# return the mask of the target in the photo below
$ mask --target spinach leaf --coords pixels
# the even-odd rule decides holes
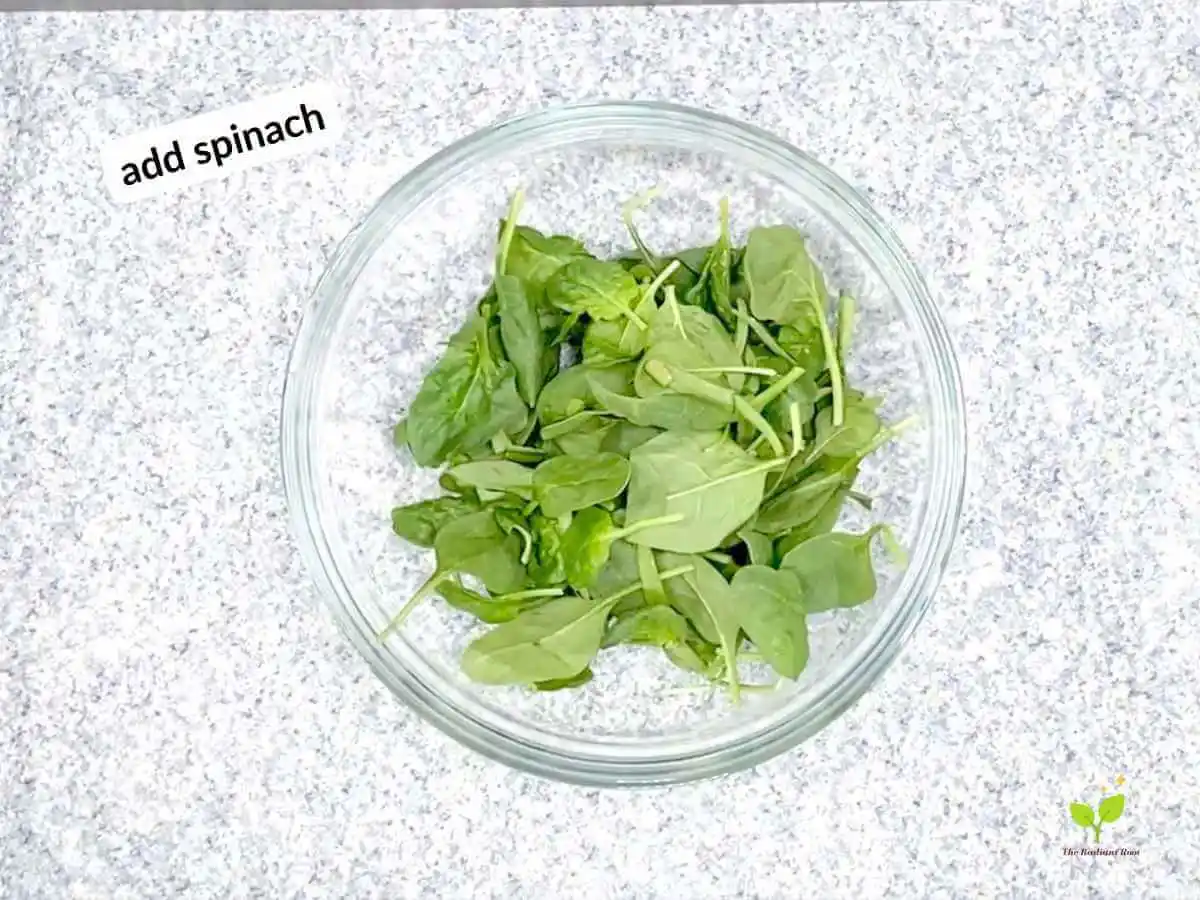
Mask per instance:
[[[774,497],[762,506],[754,520],[755,529],[768,535],[777,535],[811,521],[819,516],[831,498],[842,488],[852,483],[856,469],[848,471],[839,469],[832,472],[817,472]]]
[[[432,548],[438,530],[452,520],[479,509],[478,504],[470,498],[462,497],[443,496],[418,502],[393,509],[391,513],[392,527],[395,534],[419,547]]]
[[[467,515],[449,522],[440,529],[435,539],[438,573],[456,572],[473,575],[481,580],[489,591],[500,593],[515,591],[525,582],[525,569],[520,563],[521,543],[517,536],[505,533],[499,525],[493,512],[485,510]]]
[[[473,427],[469,428],[462,442],[462,447],[467,448],[480,445],[501,434],[516,436],[524,434],[531,421],[530,414],[518,392],[515,375],[510,363],[504,362],[498,368],[492,383],[492,398],[490,414],[479,418]]]
[[[665,586],[673,606],[687,617],[704,639],[719,645],[722,657],[726,662],[731,697],[735,702],[740,694],[736,658],[739,641],[738,634],[741,626],[739,604],[736,594],[721,574],[709,563],[700,556],[684,556],[665,552],[659,556],[665,565],[675,570],[690,566],[692,570]]]
[[[593,395],[593,389],[597,384],[619,391],[632,380],[634,368],[632,364],[612,366],[593,366],[586,363],[565,368],[544,387],[537,401],[537,415],[543,426],[557,423],[586,410],[598,406]]]
[[[432,574],[377,636],[381,640],[401,626],[411,611],[455,573],[469,574],[481,580],[489,591],[501,594],[518,590],[525,583],[526,571],[520,560],[523,545],[516,534],[506,532],[500,527],[492,510],[483,510],[447,522],[437,533],[434,543],[437,566]]]
[[[701,398],[684,394],[667,392],[647,397],[637,397],[620,393],[597,381],[591,381],[591,391],[598,404],[605,410],[638,426],[683,430],[712,431],[723,427],[734,419],[733,410]]]
[[[610,543],[610,556],[595,576],[590,589],[595,595],[606,596],[634,584],[639,585],[638,589],[626,595],[613,609],[613,614],[619,616],[646,605],[647,601],[641,589],[637,549],[627,541],[618,539]]]
[[[632,542],[657,548],[685,553],[703,552],[717,547],[726,536],[746,523],[756,512],[762,499],[766,473],[778,467],[778,461],[760,463],[722,433],[667,432],[637,447],[630,455],[631,473],[628,494],[628,517],[635,522],[671,516],[677,517],[673,523],[642,529],[629,537]]]
[[[751,564],[763,566],[774,566],[774,550],[773,543],[770,537],[754,530],[744,528],[736,533],[746,547],[746,552]]]
[[[608,561],[612,544],[619,539],[631,540],[644,531],[678,522],[681,517],[671,514],[640,520],[635,519],[632,523],[619,528],[615,525],[611,514],[598,507],[590,507],[575,514],[563,536],[562,551],[568,582],[572,587],[582,590],[590,587]]]
[[[821,272],[809,255],[803,235],[789,226],[777,225],[753,228],[749,233],[745,250],[744,269],[750,292],[750,310],[757,318],[787,324],[806,314],[806,306],[823,309],[827,299],[826,287]]]
[[[616,601],[611,599],[596,601],[580,596],[565,596],[547,602],[490,631],[470,644],[462,656],[462,669],[469,678],[483,684],[520,684],[572,678],[587,668],[600,648],[609,611]]]
[[[686,619],[674,609],[668,606],[650,606],[636,609],[616,619],[604,634],[603,647],[609,647],[624,644],[663,646],[674,644],[686,644],[698,638]]]
[[[823,504],[819,512],[805,523],[797,526],[777,539],[775,549],[778,556],[786,555],[791,549],[817,536],[829,533],[836,527],[846,500],[851,491],[850,485],[843,485]]]
[[[438,584],[436,591],[451,607],[467,613],[487,624],[499,624],[511,621],[524,612],[546,602],[545,597],[519,597],[515,599],[493,598],[468,589],[453,580],[444,580]]]
[[[599,453],[589,456],[560,456],[549,459],[539,465],[532,475],[535,496],[543,511],[548,517],[557,517],[598,504],[617,496],[625,489],[630,473],[630,465],[626,459],[614,453]]]
[[[647,329],[641,328],[632,320],[618,321],[596,320],[588,325],[583,339],[582,352],[584,362],[599,366],[636,359],[645,348],[648,334]],[[642,319],[652,316],[657,307],[652,294],[646,293],[635,310],[636,315]]]
[[[627,594],[637,590],[636,584],[598,600],[572,595],[552,599],[483,635],[467,647],[462,659],[462,669],[472,680],[487,684],[523,684],[573,678],[589,665],[600,649],[610,611]],[[674,577],[690,572],[690,568],[682,567],[663,576]]]
[[[549,280],[546,287],[547,302],[569,313],[587,314],[594,320],[612,320],[624,317],[630,319],[639,328],[646,328],[646,323],[633,311],[641,299],[641,292],[633,276],[617,263],[591,259],[576,259],[557,271]]]
[[[830,407],[820,411],[815,418],[815,442],[811,453],[820,453],[835,457],[852,457],[871,444],[880,432],[882,425],[872,406],[866,403],[854,403],[846,407],[843,422],[839,425],[833,425],[833,411]]]
[[[777,345],[787,354],[787,358],[814,378],[826,369],[825,349],[822,342],[820,328],[815,310],[810,307],[801,307],[795,315],[793,324],[783,326],[778,329]]]
[[[820,336],[825,366],[829,372],[833,399],[833,424],[841,425],[844,381],[833,338],[826,319],[827,291],[821,272],[809,255],[803,235],[788,226],[779,225],[752,229],[748,237],[744,261],[746,277],[749,283],[751,312],[760,319],[772,320],[784,325],[800,323],[806,330],[814,324]]]
[[[795,679],[800,675],[808,661],[809,649],[806,619],[799,578],[790,569],[778,570],[759,565],[752,565],[738,569],[730,584],[738,606],[738,622],[766,662],[783,677]]]
[[[548,692],[578,687],[588,683],[593,679],[593,671],[589,668],[585,668],[580,673],[569,677],[535,682],[532,687],[539,692]]]
[[[635,448],[662,433],[662,429],[637,425],[629,421],[625,420],[616,422],[613,428],[606,434],[601,449],[605,452],[612,452],[627,457]]]
[[[491,418],[492,399],[503,371],[488,351],[484,321],[475,318],[465,333],[449,343],[442,357],[425,377],[410,407],[405,420],[406,440],[416,462],[423,466],[435,466],[444,462],[477,422]]]
[[[780,570],[789,570],[800,580],[806,612],[813,613],[856,606],[871,600],[878,588],[870,551],[871,539],[882,529],[875,525],[862,534],[830,533],[812,538],[794,547],[781,559]]]
[[[591,257],[580,241],[568,236],[558,235],[545,235],[532,227],[516,225],[508,252],[506,271],[522,281],[540,295],[546,283],[552,275],[572,260]],[[506,224],[502,221],[500,230],[502,234]]]
[[[561,552],[562,546],[562,533],[556,520],[535,512],[531,517],[530,521],[534,544],[533,557],[527,568],[531,579],[534,584],[545,587],[560,585],[566,583],[566,575]]]
[[[487,459],[460,464],[447,470],[444,476],[460,487],[468,487],[490,491],[509,492],[525,497],[531,497],[534,483],[534,470],[514,462],[502,459]]]
[[[517,386],[521,397],[529,407],[533,407],[540,391],[545,370],[543,334],[535,302],[519,279],[512,275],[503,274],[495,279],[501,333],[505,352],[514,367]]]
[[[719,319],[699,307],[661,305],[650,319],[647,342],[651,347],[665,342],[675,344],[682,342],[696,349],[693,358],[700,366],[721,367],[732,370],[725,374],[725,379],[734,390],[741,390],[745,375],[735,370],[744,365],[731,337]]]

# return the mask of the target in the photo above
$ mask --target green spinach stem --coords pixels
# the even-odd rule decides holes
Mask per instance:
[[[664,302],[671,313],[674,325],[680,334],[681,338],[686,342],[688,341],[688,336],[683,324],[673,285],[668,285],[664,292]]]
[[[658,291],[666,281],[680,266],[679,260],[673,260],[660,272],[659,272],[643,291],[643,298],[654,298]]]
[[[804,374],[804,369],[800,367],[794,367],[758,394],[751,398],[750,403],[756,409],[761,411],[771,402],[781,395]]]
[[[515,230],[517,219],[523,205],[524,195],[523,190],[519,189],[514,192],[498,243],[496,261],[496,276],[499,277],[505,273],[508,253]]]
[[[676,523],[684,520],[687,516],[677,513],[643,520],[632,523],[609,533],[608,538],[613,541],[625,538],[642,531],[652,528]]]
[[[745,362],[745,353],[748,345],[749,327],[749,315],[743,299],[739,297],[736,302],[735,347],[739,361]]]
[[[837,343],[839,362],[844,368],[847,353],[852,335],[856,310],[856,304],[854,298],[843,290],[839,295],[837,321]]]
[[[434,593],[441,582],[451,575],[451,572],[437,570],[426,580],[405,604],[392,620],[377,634],[377,639],[381,642],[401,626],[413,609],[428,597]]]
[[[565,593],[564,589],[558,588],[546,588],[544,589],[533,589],[506,594],[499,595],[494,598],[497,602],[517,601],[527,599],[549,598],[561,596]]]
[[[773,378],[779,377],[778,371],[763,367],[741,366],[717,366],[715,367],[701,367],[689,369],[692,373],[717,374],[726,374],[726,373],[755,375]]]
[[[793,447],[789,459],[793,459],[798,456],[804,445],[803,430],[800,414],[800,408],[798,402],[792,402],[789,406],[789,422],[791,429],[793,441]]]
[[[774,354],[784,359],[793,366],[797,365],[797,360],[782,348],[764,325],[746,311],[744,304],[739,302],[739,316],[745,319],[749,327],[766,347]]]
[[[622,217],[631,239],[642,256],[647,266],[657,275],[659,270],[658,259],[644,243],[633,221],[634,214],[648,205],[660,192],[656,186],[638,195],[633,197],[622,206]]]
[[[780,457],[785,456],[787,451],[778,435],[767,421],[751,404],[746,398],[736,394],[733,398],[734,409],[740,414],[766,438],[776,456]]]
[[[844,417],[844,387],[842,370],[837,357],[837,352],[831,332],[821,303],[813,301],[818,326],[820,331],[825,353],[827,367],[830,373],[832,396],[832,423],[835,428],[843,424]]]

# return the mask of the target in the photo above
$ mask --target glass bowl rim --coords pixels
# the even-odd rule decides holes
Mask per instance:
[[[892,663],[926,613],[947,562],[957,530],[966,479],[966,421],[961,380],[951,339],[922,279],[896,235],[855,189],[811,156],[766,131],[719,114],[675,104],[649,101],[603,101],[561,105],[517,116],[480,129],[427,158],[392,185],[336,248],[306,305],[288,359],[281,401],[279,443],[284,493],[304,564],[340,630],[392,693],[444,733],[489,758],[528,773],[588,786],[633,786],[682,782],[716,776],[752,767],[803,742],[849,709]],[[396,224],[457,173],[501,150],[534,141],[545,135],[577,134],[574,139],[549,144],[553,148],[591,142],[613,127],[634,129],[642,140],[654,135],[667,146],[673,134],[701,132],[747,159],[785,168],[839,207],[837,225],[855,224],[871,248],[861,252],[872,264],[892,270],[887,283],[916,324],[914,337],[924,361],[931,420],[929,473],[920,534],[890,610],[873,629],[874,640],[861,640],[818,697],[788,718],[779,718],[734,742],[696,752],[630,759],[610,754],[575,754],[538,744],[489,725],[439,696],[436,689],[385,660],[341,573],[320,520],[315,467],[309,437],[317,417],[320,378],[337,325],[338,314],[355,281]]]

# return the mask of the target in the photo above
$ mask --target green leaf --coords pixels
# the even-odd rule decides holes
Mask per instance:
[[[648,342],[650,347],[664,343],[682,343],[691,347],[696,351],[695,359],[698,365],[717,367],[736,367],[744,365],[730,335],[717,317],[696,306],[671,307],[668,303],[658,308],[650,320]],[[744,374],[730,373],[724,377],[732,388],[740,391],[744,381]]]
[[[682,615],[670,606],[648,606],[631,610],[624,615],[617,617],[609,627],[604,637],[603,646],[608,647],[625,644],[661,646],[686,643],[698,637]]]
[[[493,394],[490,415],[481,416],[473,428],[468,431],[462,442],[464,447],[469,447],[489,441],[501,432],[512,437],[523,433],[527,428],[531,420],[530,412],[519,395],[514,372],[510,363],[505,362],[501,365],[493,382]]]
[[[527,406],[533,407],[540,391],[544,372],[544,343],[542,330],[535,301],[526,290],[519,278],[507,274],[496,276],[495,283],[501,334],[505,353],[513,365],[519,394]]]
[[[580,673],[569,677],[535,682],[533,686],[535,690],[542,692],[548,692],[578,687],[588,683],[593,679],[593,671],[589,668],[585,668]]]
[[[629,384],[633,378],[634,366],[630,364],[607,366],[596,366],[581,364],[564,369],[546,385],[538,399],[537,414],[543,426],[556,423],[584,411],[598,406],[593,395],[593,387],[600,386],[619,391]]]
[[[860,605],[872,599],[877,589],[877,584],[870,551],[871,540],[881,527],[875,526],[862,534],[832,533],[815,537],[791,549],[780,561],[780,569],[790,571],[799,579],[807,612],[814,613]]]
[[[1070,803],[1070,813],[1076,824],[1086,828],[1092,828],[1095,824],[1095,813],[1090,805],[1081,803]]]
[[[805,314],[805,304],[823,310],[827,297],[823,277],[808,253],[803,235],[790,226],[779,225],[753,228],[748,235],[743,266],[750,290],[750,308],[757,318],[789,324]]]
[[[766,472],[775,467],[773,462],[761,463],[721,433],[667,432],[639,446],[630,454],[631,472],[628,494],[628,519],[633,522],[674,515],[682,517],[676,523],[643,530],[630,537],[631,542],[683,553],[697,553],[713,549],[754,515],[762,499]]]
[[[837,490],[825,503],[817,515],[804,524],[794,528],[776,540],[776,555],[783,556],[801,544],[816,537],[827,534],[833,530],[840,518],[842,509],[851,489],[846,485]]]
[[[592,394],[603,409],[636,425],[678,430],[716,431],[735,419],[733,410],[694,396],[668,392],[645,398],[625,395],[594,380],[591,385]]]
[[[506,534],[497,522],[494,513],[485,510],[456,519],[444,525],[437,533],[435,544],[439,572],[459,572],[476,576],[492,593],[504,593],[518,590],[524,583],[526,575],[524,567],[520,564],[521,540],[514,534]]]
[[[841,489],[853,483],[853,475],[837,469],[833,472],[817,472],[776,496],[764,504],[753,521],[755,529],[769,535],[778,535],[811,521],[818,517],[835,494]]]
[[[453,580],[445,580],[438,584],[436,591],[451,607],[467,613],[487,624],[499,624],[513,620],[522,613],[546,602],[546,597],[527,597],[510,600],[492,598],[470,590]]]
[[[714,385],[728,386],[727,377],[745,378],[742,374],[728,375],[714,370],[721,367],[699,347],[681,339],[660,341],[651,345],[643,357],[635,373],[634,386],[636,393],[643,398],[674,392],[671,388],[664,386],[646,373],[646,364],[656,361],[677,371],[683,371]]]
[[[792,324],[783,326],[778,329],[777,343],[780,349],[787,353],[796,366],[802,368],[814,378],[824,371],[826,361],[820,326],[817,320],[817,312],[813,307],[799,306],[794,315]]]
[[[562,533],[556,520],[535,513],[530,519],[531,529],[534,541],[533,557],[528,566],[529,575],[534,584],[544,587],[556,586],[566,583],[566,574],[562,556]]]
[[[620,528],[615,527],[612,516],[605,510],[598,507],[590,507],[574,514],[570,524],[563,535],[562,552],[568,583],[579,590],[591,587],[609,561],[612,544],[620,539],[629,539],[640,532],[674,521],[674,517],[668,516],[633,522]],[[635,562],[635,579],[640,578]]]
[[[853,403],[846,406],[841,426],[832,425],[833,414],[830,408],[822,409],[817,415],[815,421],[816,434],[813,446],[809,452],[809,458],[822,454],[833,457],[854,457],[872,444],[881,431],[882,425],[872,406],[864,403]]]
[[[618,496],[625,488],[630,476],[630,465],[626,459],[614,453],[599,453],[588,456],[558,456],[541,463],[533,473],[533,485],[536,498],[546,516],[556,517],[592,506]]]
[[[511,621],[497,627],[471,643],[462,656],[462,667],[465,674],[474,681],[485,684],[527,684],[544,681],[573,678],[586,668],[599,651],[609,610],[615,601],[610,599],[597,602],[585,597],[563,596],[523,613]]]
[[[479,509],[478,503],[468,498],[445,496],[426,500],[404,506],[394,508],[391,513],[393,531],[400,537],[419,547],[432,548],[438,530],[452,520]]]
[[[753,530],[744,528],[738,531],[737,535],[746,546],[748,557],[753,565],[774,566],[774,552],[773,543],[770,537]]]
[[[574,456],[588,456],[601,453],[608,434],[617,424],[616,420],[610,417],[596,418],[594,417],[565,434],[562,434],[553,442],[559,453]]]
[[[740,568],[733,577],[731,585],[738,607],[738,619],[740,626],[754,644],[765,661],[783,677],[795,679],[801,674],[809,658],[808,635],[799,579],[791,572],[758,565]]]
[[[682,670],[708,677],[716,662],[718,650],[717,646],[701,639],[697,639],[686,643],[676,643],[663,645],[663,651],[669,661]]]
[[[700,556],[663,553],[660,557],[664,565],[673,568],[691,566],[692,571],[666,584],[666,590],[672,605],[686,616],[705,639],[719,645],[724,659],[729,662],[728,673],[732,699],[737,700],[739,693],[736,660],[740,624],[738,600],[729,584],[715,568]]]
[[[416,462],[423,466],[441,465],[478,421],[490,419],[492,412],[492,402],[502,371],[488,355],[482,320],[474,319],[452,340],[439,360],[425,377],[406,415],[406,440]]]
[[[562,553],[568,583],[578,589],[585,589],[591,586],[608,561],[614,529],[611,515],[600,508],[591,507],[575,514],[563,536]]]
[[[1100,802],[1098,807],[1098,811],[1101,822],[1110,823],[1117,821],[1121,816],[1124,810],[1125,802],[1125,796],[1122,794],[1116,794],[1111,796],[1103,798]]]
[[[619,263],[589,259],[576,259],[566,264],[549,279],[546,286],[547,301],[556,307],[570,313],[588,314],[594,320],[613,320],[625,317],[644,327],[645,323],[640,321],[633,310],[641,300],[641,292],[635,279]]]
[[[627,457],[636,448],[662,433],[662,429],[637,425],[627,420],[617,421],[611,430],[606,434],[602,446],[602,451],[615,453]]]
[[[558,235],[545,235],[535,229],[525,226],[516,226],[507,256],[506,272],[518,278],[540,295],[546,283],[552,275],[572,260],[590,257],[589,253],[579,241],[568,236]],[[505,224],[501,221],[501,230]]]
[[[665,606],[668,602],[663,584],[657,568],[653,549],[643,545],[637,545],[636,553],[639,576],[643,594],[648,604]]]
[[[621,321],[594,321],[587,327],[583,341],[582,354],[585,362],[596,365],[603,365],[635,359],[645,349],[648,332],[629,319]],[[652,295],[646,294],[635,309],[637,316],[643,319],[653,315],[656,305]]]
[[[514,462],[502,459],[490,459],[465,463],[453,467],[444,472],[444,477],[449,478],[456,485],[491,491],[509,492],[524,497],[531,496],[534,480],[534,470]]]
[[[610,542],[609,556],[591,582],[591,590],[598,596],[608,596],[633,584],[640,584],[640,569],[638,563],[637,548],[623,539]],[[613,615],[621,615],[647,605],[643,592],[639,589],[625,596],[614,608]]]

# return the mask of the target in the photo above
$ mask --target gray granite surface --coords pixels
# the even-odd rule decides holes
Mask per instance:
[[[1121,3],[933,4],[453,13],[19,15],[0,20],[0,896],[7,898],[658,898],[1200,897],[1200,694],[1195,677],[1200,613],[1200,315],[1200,12],[1188,2]],[[895,225],[925,274],[959,345],[971,420],[971,478],[960,540],[934,607],[901,659],[863,701],[801,750],[724,780],[632,793],[583,790],[514,773],[461,748],[395,702],[340,639],[315,599],[289,530],[277,466],[278,395],[299,312],[330,251],[386,186],[429,153],[503,116],[571,99],[636,97],[698,104],[754,122],[805,147],[861,188]],[[98,180],[98,148],[106,139],[318,78],[344,88],[349,129],[337,148],[124,207],[113,204]],[[1126,776],[1127,810],[1105,833],[1105,845],[1139,850],[1138,857],[1068,858],[1082,836],[1066,805]]]

